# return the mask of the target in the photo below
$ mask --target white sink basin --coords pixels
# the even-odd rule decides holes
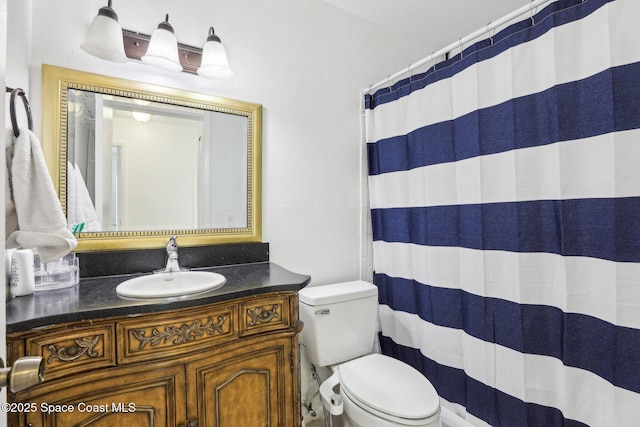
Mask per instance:
[[[162,273],[143,276],[130,279],[118,285],[115,291],[119,296],[133,298],[159,298],[178,297],[213,290],[222,286],[226,280],[224,276],[214,272],[194,271],[187,271],[183,272]]]

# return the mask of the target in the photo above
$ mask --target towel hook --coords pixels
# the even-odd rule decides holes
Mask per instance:
[[[15,137],[18,137],[20,133],[17,120],[15,106],[15,99],[17,95],[21,97],[26,111],[28,124],[28,129],[33,131],[33,122],[32,118],[31,109],[25,93],[21,88],[9,89],[11,88],[6,88],[6,92],[11,92],[10,101],[10,113],[11,121],[13,132]]]

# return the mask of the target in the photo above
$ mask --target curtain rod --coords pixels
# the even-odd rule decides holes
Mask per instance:
[[[414,63],[379,82],[371,85],[362,91],[364,94],[369,93],[382,86],[442,55],[446,54],[454,49],[459,47],[470,41],[475,39],[484,34],[536,8],[540,5],[552,1],[550,0],[531,0],[529,4],[524,6],[476,31],[461,39],[435,52],[419,61]]]

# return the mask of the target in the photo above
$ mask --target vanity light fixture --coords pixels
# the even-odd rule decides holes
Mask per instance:
[[[165,20],[161,22],[151,36],[132,31],[121,29],[117,15],[111,7],[113,1],[109,0],[107,6],[100,9],[90,28],[86,41],[81,46],[82,50],[99,58],[114,62],[127,62],[127,58],[141,61],[146,64],[167,70],[185,72],[199,75],[209,79],[229,79],[235,76],[229,65],[226,51],[219,38],[215,33],[213,27],[210,27],[206,43],[203,49],[178,43],[167,14]]]
[[[109,0],[107,6],[100,8],[98,14],[92,21],[86,41],[80,46],[82,50],[96,57],[109,61],[123,63],[128,61],[124,48],[122,29],[118,21],[118,16],[112,8],[112,1]]]
[[[152,33],[148,48],[145,55],[141,59],[145,64],[166,70],[173,71],[182,71],[183,67],[180,63],[178,49],[178,45],[173,28],[169,22],[169,15],[167,14],[165,20],[159,24],[157,28]]]
[[[234,74],[230,67],[224,46],[222,44],[220,39],[215,33],[213,27],[210,27],[206,43],[204,47],[200,66],[197,70],[197,74],[203,77],[211,79],[228,79],[232,78]]]

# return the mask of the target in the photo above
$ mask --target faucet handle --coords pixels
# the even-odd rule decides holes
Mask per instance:
[[[177,242],[177,235],[176,237],[175,235],[170,237],[166,247],[167,252],[174,251],[175,251],[178,249]]]

